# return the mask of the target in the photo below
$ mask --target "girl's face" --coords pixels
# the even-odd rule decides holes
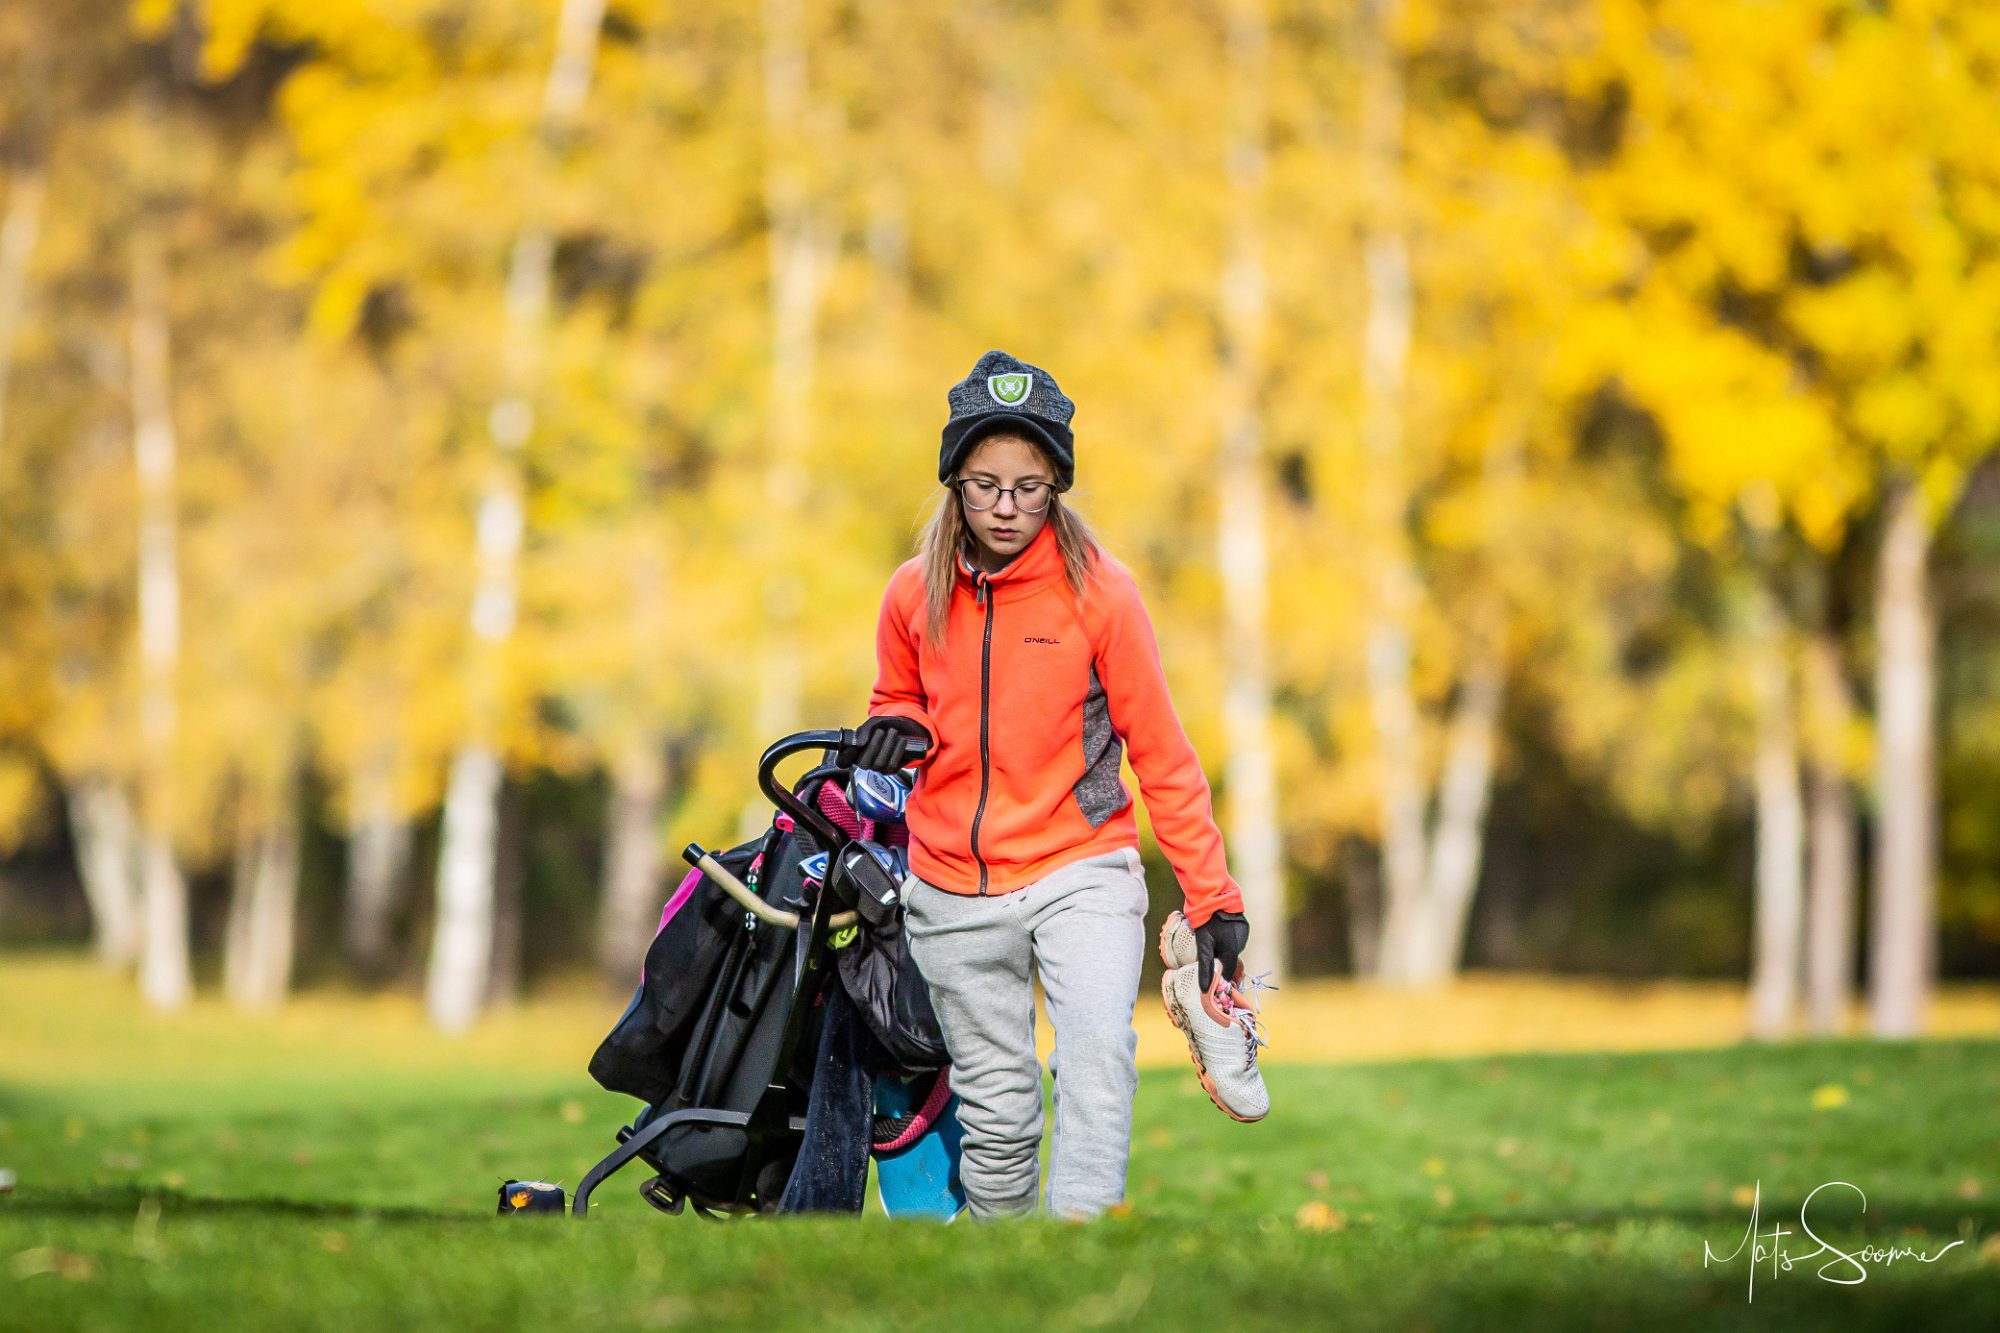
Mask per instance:
[[[1045,491],[1036,501],[1044,506],[1039,513],[1028,513],[1017,503],[1014,491],[1005,489],[989,509],[979,510],[966,503],[962,486],[959,500],[979,558],[975,562],[990,573],[1007,564],[1033,541],[1053,511],[1053,493]],[[995,434],[980,441],[958,470],[958,479],[980,479],[1006,489],[1031,480],[1054,485],[1054,471],[1044,455],[1026,439],[1013,435]]]

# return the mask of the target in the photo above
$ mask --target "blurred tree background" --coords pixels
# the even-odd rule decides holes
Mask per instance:
[[[783,732],[858,723],[872,678],[875,608],[930,506],[944,389],[990,346],[1050,367],[1079,405],[1077,505],[1142,579],[1184,723],[1204,758],[1264,966],[1428,987],[1466,968],[1743,978],[1754,1035],[1843,1031],[1856,995],[1878,1034],[1918,1033],[1935,978],[2000,975],[2000,12],[1971,0],[634,0],[81,0],[0,10],[0,947],[89,941],[163,1009],[212,984],[253,1009],[330,982],[415,988],[451,1031],[563,969],[631,977],[687,840],[726,846],[762,827],[754,761]]]

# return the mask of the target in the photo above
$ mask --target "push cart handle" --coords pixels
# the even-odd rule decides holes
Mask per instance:
[[[797,930],[802,920],[798,913],[774,907],[762,899],[708,852],[695,843],[690,843],[682,852],[683,859],[701,870],[749,913],[761,920],[784,929]],[[849,910],[829,917],[829,929],[836,931],[855,924],[859,920],[857,911]]]
[[[771,802],[792,816],[795,823],[809,830],[823,847],[836,852],[849,841],[848,836],[816,808],[809,806],[783,784],[777,781],[775,771],[777,764],[790,755],[813,749],[827,750],[837,754],[859,744],[855,729],[842,728],[801,731],[784,737],[770,745],[760,759],[758,777],[760,789]],[[923,758],[929,744],[920,737],[905,737],[903,753],[908,764]],[[823,764],[813,772],[846,772],[844,768],[835,764]]]

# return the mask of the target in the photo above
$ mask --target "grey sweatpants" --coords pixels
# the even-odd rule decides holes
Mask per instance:
[[[1036,1050],[1031,964],[1039,973],[1056,1041],[1049,1065],[1055,1084],[1047,1211],[1058,1216],[1090,1217],[1120,1202],[1124,1194],[1137,1075],[1133,1014],[1143,956],[1147,894],[1140,857],[1135,849],[1122,849],[1069,863],[1021,889],[986,897],[949,893],[912,875],[904,884],[908,945],[929,989],[952,1064],[951,1081],[963,1130],[962,1182],[974,1217],[1034,1212],[1038,1198],[1038,1152],[1042,1131],[1041,1071]]]

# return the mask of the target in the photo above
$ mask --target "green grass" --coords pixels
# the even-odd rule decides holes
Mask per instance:
[[[1773,1328],[1993,1329],[2000,1317],[2000,1041],[1838,1042],[1621,1055],[1548,1055],[1270,1070],[1275,1114],[1255,1127],[1227,1122],[1181,1071],[1147,1071],[1138,1100],[1127,1214],[1080,1226],[1050,1222],[939,1226],[882,1220],[756,1219],[721,1225],[655,1215],[636,1198],[637,1166],[606,1184],[589,1221],[491,1216],[501,1176],[579,1179],[637,1104],[560,1073],[397,1072],[377,1082],[351,1052],[333,1072],[295,1059],[254,1080],[190,1047],[169,1087],[98,1071],[85,1083],[0,1067],[0,1160],[21,1182],[0,1204],[0,1327],[46,1329],[502,1327],[1031,1328],[1039,1327],[1495,1329]],[[1859,1184],[1868,1204],[1831,1190],[1812,1204],[1821,1237],[1847,1250],[1897,1243],[1944,1254],[1934,1263],[1871,1264],[1861,1285],[1835,1285],[1812,1274],[1830,1255],[1776,1276],[1763,1264],[1751,1303],[1744,1258],[1703,1269],[1703,1244],[1733,1251],[1749,1219],[1734,1192],[1761,1181],[1763,1228],[1782,1222],[1795,1258],[1816,1247],[1796,1233],[1805,1192],[1830,1179]]]

